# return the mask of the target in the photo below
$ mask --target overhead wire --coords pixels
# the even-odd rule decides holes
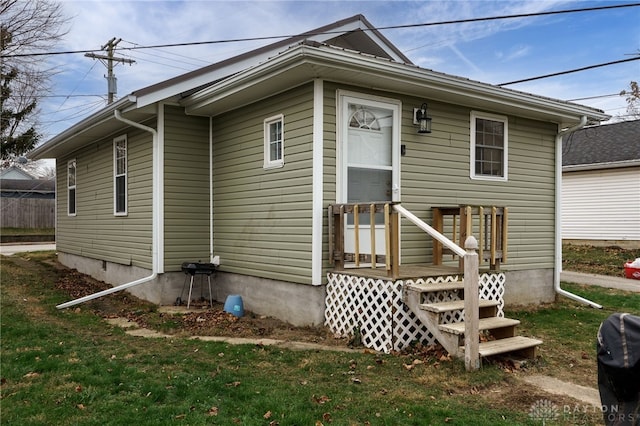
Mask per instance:
[[[169,57],[157,54],[142,52],[146,49],[159,51],[165,54],[177,56],[190,61],[199,61],[203,63],[210,63],[203,60],[163,50],[164,48],[228,43],[277,39],[299,36],[310,36],[324,34],[340,33],[343,31],[327,31],[323,32],[308,32],[300,34],[242,38],[195,42],[152,45],[146,46],[127,41],[132,47],[120,46],[115,50],[132,58],[137,56],[130,54],[135,51],[140,54],[172,61]],[[640,6],[639,2],[629,4],[622,4],[573,9],[494,16],[412,24],[383,26],[369,29],[362,29],[366,31],[400,29],[477,22],[482,22],[506,19],[511,19],[562,14],[607,10]],[[593,65],[546,75],[498,84],[498,86],[503,86],[586,70],[640,59],[639,57]],[[27,56],[57,55],[79,53],[88,53],[95,52],[95,48],[91,50],[78,50],[54,52],[29,53],[9,55],[0,55],[3,58]],[[141,60],[160,65],[188,71],[190,69],[145,58]],[[103,100],[87,104],[87,109],[92,109],[97,102],[102,105]],[[72,96],[78,86],[66,97],[60,107]],[[86,111],[80,111],[73,116],[80,116]],[[71,120],[72,117],[49,123]],[[188,65],[199,66],[193,62]],[[83,78],[94,68],[92,67]],[[122,51],[129,51],[128,55]]]
[[[394,25],[363,29],[363,31],[376,31],[394,29],[401,29],[442,25],[476,22],[482,22],[505,19],[515,19],[520,18],[595,11],[634,7],[640,6],[640,3],[631,3],[614,5],[541,12],[535,12],[507,15],[452,20],[433,22],[412,24]],[[308,32],[300,34],[295,34],[227,39],[196,42],[173,43],[145,46],[121,47],[114,49],[118,51],[127,50],[155,49],[173,47],[193,46],[197,45],[214,44],[280,39],[303,36],[327,35],[340,33],[344,31],[325,31],[321,32]],[[97,51],[94,49],[89,50],[78,50],[51,52],[38,52],[4,55],[0,55],[1,58],[36,56],[57,55],[81,53],[91,53]]]

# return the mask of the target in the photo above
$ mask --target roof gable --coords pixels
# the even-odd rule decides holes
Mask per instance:
[[[631,162],[640,163],[640,120],[635,120],[597,126],[590,126],[572,133],[563,138],[563,166],[602,165],[608,164],[612,166],[625,164]]]
[[[200,89],[263,62],[289,48],[305,41],[316,42],[354,50],[402,63],[413,64],[410,60],[396,47],[370,24],[363,15],[359,14],[343,20],[311,30],[210,65],[141,89],[131,93],[137,97],[137,107],[140,108],[158,101],[186,93],[191,93],[196,89]]]
[[[14,165],[6,169],[5,169],[0,172],[0,179],[26,180],[36,179],[35,177],[29,173]]]

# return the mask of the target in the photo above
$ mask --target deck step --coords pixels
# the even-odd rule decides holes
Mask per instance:
[[[543,343],[542,341],[535,339],[522,336],[517,336],[486,342],[481,342],[479,345],[479,353],[481,357],[485,357],[534,348]],[[464,346],[460,348],[464,351]]]
[[[497,317],[479,318],[479,331],[490,330],[507,327],[511,327],[519,325],[521,321],[514,319]],[[439,326],[440,330],[454,334],[463,335],[465,331],[465,322],[457,322],[459,323],[441,324]]]
[[[420,309],[436,313],[442,313],[464,309],[464,300],[457,300],[453,301],[433,303],[426,303],[420,305]],[[483,299],[479,299],[479,308],[485,308],[489,307],[498,306],[500,302],[496,301]]]
[[[449,291],[464,290],[464,283],[461,281],[455,281],[453,282],[448,282],[432,284],[421,284],[423,285],[415,284],[409,284],[405,286],[407,290],[422,292],[426,293],[430,292]]]

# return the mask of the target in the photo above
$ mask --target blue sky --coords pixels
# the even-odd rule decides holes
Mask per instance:
[[[628,1],[510,1],[504,0],[390,1],[167,1],[96,0],[92,1],[62,1],[64,11],[70,18],[70,31],[56,51],[98,49],[113,37],[122,39],[118,47],[142,46],[296,34],[361,13],[376,27],[414,24],[473,18],[635,3]],[[496,84],[634,57],[640,53],[640,6],[618,9],[484,22],[382,30],[383,34],[418,66],[489,83]],[[106,67],[101,63],[80,53],[48,57],[58,72],[53,79],[52,95],[41,102],[41,127],[45,140],[106,105]],[[117,56],[135,60],[136,64],[115,66],[119,98],[133,91],[271,42],[253,41],[118,52]],[[628,87],[630,81],[640,81],[640,60],[506,87],[564,100],[594,97],[576,102],[603,110],[613,116],[625,115],[626,103],[622,96],[613,96]]]

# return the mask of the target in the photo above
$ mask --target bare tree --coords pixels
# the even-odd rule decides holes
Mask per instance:
[[[626,97],[627,107],[626,115],[633,120],[640,119],[640,85],[635,81],[630,81],[629,88],[620,92],[620,95]]]
[[[40,135],[37,130],[37,104],[39,97],[47,92],[52,70],[44,68],[41,56],[29,56],[36,53],[45,53],[51,50],[66,33],[69,20],[63,13],[61,4],[51,0],[0,0],[0,88],[1,92],[0,115],[0,157],[4,163],[30,150],[38,143]]]

